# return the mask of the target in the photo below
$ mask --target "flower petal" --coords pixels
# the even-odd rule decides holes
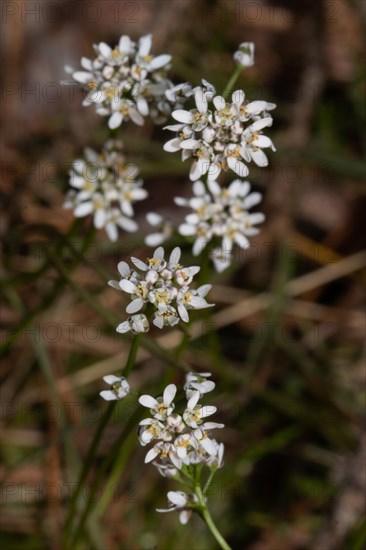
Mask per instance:
[[[165,143],[163,147],[164,151],[169,152],[176,152],[180,150],[181,140],[178,138],[174,138]]]
[[[134,283],[127,279],[122,279],[119,283],[120,288],[124,291],[130,294],[133,294],[137,289],[136,285]]]
[[[188,500],[186,493],[185,493],[181,491],[169,491],[167,495],[169,501],[176,506],[180,507],[184,507],[187,504]]]
[[[126,312],[130,314],[136,313],[136,312],[140,311],[144,304],[143,300],[140,298],[135,298],[126,308]]]
[[[169,384],[165,389],[163,395],[163,400],[165,404],[169,405],[173,400],[176,394],[177,389],[175,385],[173,384]]]
[[[143,262],[139,259],[134,257],[131,257],[131,260],[135,266],[139,269],[143,271],[147,271],[148,270],[148,266]]]
[[[151,49],[152,41],[152,34],[148,34],[140,38],[139,43],[139,55],[142,56],[147,56],[149,53]]]
[[[241,177],[245,177],[249,174],[249,170],[245,164],[239,160],[233,157],[229,157],[227,160],[228,165],[231,169],[232,170]]]
[[[144,394],[145,395],[141,395],[139,399],[139,403],[145,407],[151,409],[155,408],[158,404],[157,400],[151,396]]]
[[[257,166],[264,167],[268,165],[268,159],[265,153],[260,149],[253,151],[251,148],[250,153],[251,157]]]
[[[173,266],[174,265],[178,264],[181,256],[181,250],[179,247],[175,247],[172,252],[169,259],[169,264]]]
[[[194,120],[194,114],[189,111],[179,109],[172,112],[172,117],[179,122],[186,123],[184,124],[189,124],[193,122]]]
[[[200,393],[199,391],[195,391],[188,401],[187,406],[188,409],[194,409],[194,408],[197,404],[200,397]]]
[[[103,379],[107,384],[112,385],[117,382],[119,383],[121,380],[121,378],[114,375],[107,375],[103,377]]]
[[[149,66],[150,69],[156,70],[161,68],[168,64],[171,60],[171,55],[165,54],[161,54],[163,55],[156,56],[151,62]]]
[[[149,451],[145,457],[145,463],[151,462],[153,460],[159,455],[159,451],[154,446],[153,448],[149,450]]]
[[[201,414],[202,418],[209,416],[213,414],[217,411],[217,408],[214,406],[203,406],[201,409]]]
[[[84,202],[76,207],[74,213],[76,217],[83,217],[89,214],[93,211],[93,204],[90,202]]]
[[[208,105],[207,98],[205,93],[203,89],[199,87],[196,91],[195,94],[195,100],[198,111],[202,114],[206,113]]]
[[[101,391],[99,394],[104,400],[108,401],[112,401],[117,400],[117,395],[116,397],[115,393],[109,390],[103,390],[105,391]]]
[[[122,114],[118,112],[114,112],[110,118],[109,117],[108,125],[110,129],[115,129],[120,126],[123,120],[123,118]]]
[[[131,326],[129,322],[130,321],[124,321],[117,326],[116,331],[119,333],[124,334],[130,331],[131,331]]]

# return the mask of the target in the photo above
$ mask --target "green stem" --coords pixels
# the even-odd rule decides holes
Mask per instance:
[[[241,73],[243,69],[243,66],[238,64],[235,69],[231,77],[230,78],[228,83],[223,94],[224,99],[227,99],[228,96],[232,90],[235,85],[237,80]]]
[[[128,358],[126,365],[122,372],[123,376],[127,378],[131,372],[135,364],[138,350],[140,343],[142,335],[141,333],[135,335],[133,342],[132,342]]]
[[[200,510],[199,512],[214,537],[222,550],[232,550],[221,534],[216,526],[212,517],[207,507],[203,493],[201,487],[197,484],[195,491],[197,497],[200,505]]]
[[[207,507],[205,507],[202,511],[202,516],[212,534],[222,549],[223,550],[231,550],[231,548],[227,543],[217,528],[211,516]]]
[[[121,448],[125,443],[127,438],[134,428],[137,422],[141,417],[141,412],[138,407],[133,413],[127,424],[126,424],[122,433],[110,450],[99,467],[89,495],[88,501],[83,511],[79,522],[75,530],[74,535],[69,547],[64,547],[68,550],[70,549],[75,550],[77,547],[83,536],[84,526],[88,519],[95,519],[92,512],[96,505],[96,495],[104,476],[108,469],[113,468],[114,459],[120,455]]]
[[[96,431],[91,445],[89,449],[74,493],[69,508],[69,510],[65,525],[65,537],[66,543],[71,534],[73,521],[82,489],[88,473],[93,462],[95,455],[97,449],[104,431],[112,415],[117,403],[117,400],[109,403],[103,415]],[[123,371],[123,374],[126,378],[130,373],[135,363],[137,353],[141,337],[141,334],[135,336],[131,346],[126,365]]]
[[[213,468],[210,473],[208,478],[204,486],[203,491],[204,496],[207,492],[209,488],[213,478],[217,470],[216,468]]]
[[[108,406],[103,415],[94,436],[91,446],[90,446],[74,493],[70,504],[68,514],[65,525],[65,536],[66,546],[71,534],[73,521],[74,519],[79,499],[82,490],[88,473],[93,462],[95,454],[103,433],[113,413],[117,401],[111,401]]]

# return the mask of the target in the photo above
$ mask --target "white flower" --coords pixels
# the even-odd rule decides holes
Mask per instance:
[[[84,89],[88,92],[83,102],[85,106],[95,104],[96,112],[102,116],[109,116],[109,128],[117,128],[122,122],[130,120],[138,125],[144,124],[144,118],[149,117],[157,124],[165,121],[170,114],[172,109],[182,106],[190,89],[189,85],[183,84],[180,88],[173,85],[171,81],[166,77],[166,72],[170,67],[171,56],[166,54],[155,56],[151,55],[152,36],[148,35],[142,37],[137,43],[133,41],[126,35],[122,35],[118,43],[113,49],[104,42],[94,46],[96,54],[95,59],[81,58],[82,70],[76,71],[66,70],[71,73],[74,80],[83,85]],[[165,95],[170,91],[170,95]]]
[[[111,104],[112,113],[110,119],[109,117],[108,125],[110,129],[115,129],[120,126],[123,121],[131,120],[136,124],[141,126],[144,124],[144,120],[142,116],[138,111],[135,105],[132,101],[125,99],[119,99]]]
[[[215,179],[207,181],[207,189],[202,181],[196,181],[193,186],[193,196],[190,200],[178,197],[174,201],[180,206],[192,208],[193,212],[187,215],[184,222],[178,229],[179,233],[184,236],[195,237],[193,248],[193,254],[198,255],[212,239],[221,239],[221,247],[215,248],[210,254],[217,271],[222,271],[231,264],[231,254],[234,244],[244,249],[250,246],[249,237],[259,234],[259,230],[256,225],[262,223],[266,217],[261,213],[249,213],[250,209],[261,201],[262,195],[257,192],[250,192],[250,186],[249,182],[236,179],[227,187],[221,187]]]
[[[174,409],[174,405],[173,401],[177,390],[176,386],[173,384],[169,384],[165,389],[162,397],[155,398],[146,394],[141,396],[139,399],[140,404],[150,409],[150,413],[158,420],[166,420],[168,416],[172,413]]]
[[[216,452],[216,454],[209,457],[206,463],[210,468],[221,468],[223,465],[224,448],[224,444],[222,443],[218,444],[215,440]]]
[[[183,321],[188,322],[189,320],[188,309],[203,309],[211,306],[204,298],[201,294],[203,287],[200,287],[196,290],[188,291],[185,289],[179,291],[177,297],[178,311],[180,316]],[[204,285],[206,290],[208,286],[207,292],[211,289],[211,285]]]
[[[185,425],[182,418],[179,414],[170,414],[166,421],[167,427],[167,428],[171,434],[176,433],[180,433],[184,431],[185,427]]]
[[[187,83],[183,83],[176,85],[172,85],[169,89],[165,91],[165,95],[168,101],[172,104],[178,107],[180,103],[183,104],[185,103],[186,99],[192,95],[192,87],[190,83],[186,82]]]
[[[224,249],[223,245],[220,247],[216,248],[211,252],[210,257],[212,261],[217,272],[220,273],[227,269],[231,265],[232,261],[232,254],[231,250],[228,251]]]
[[[174,307],[168,305],[154,313],[154,317],[153,324],[161,330],[164,326],[168,326],[172,327],[179,323],[179,318],[177,312]]]
[[[217,455],[217,442],[209,437],[206,430],[207,429],[222,428],[225,426],[223,424],[213,423],[206,423],[193,431],[193,436],[199,444],[204,450],[207,453],[212,457]],[[202,429],[205,427],[206,429]]]
[[[158,469],[159,473],[164,477],[170,478],[174,478],[177,474],[178,473],[178,469],[173,465],[169,459],[165,459],[165,463],[164,461],[157,462],[153,462],[154,466]]]
[[[143,420],[139,423],[140,427],[139,434],[139,439],[142,446],[144,446],[148,444],[152,441],[156,439],[170,440],[172,437],[169,432],[165,428],[164,424],[155,418],[148,418]]]
[[[169,509],[157,509],[158,512],[163,513],[175,511],[180,511],[179,517],[180,523],[185,525],[189,520],[192,514],[192,509],[189,508],[189,504],[193,509],[194,503],[198,502],[198,497],[194,494],[189,495],[184,492],[180,491],[169,491],[167,495],[170,505]]]
[[[230,169],[241,177],[246,177],[249,171],[246,164],[252,161],[261,166],[265,165],[265,156],[261,148],[271,147],[275,151],[274,145],[271,140],[260,133],[265,127],[272,125],[272,118],[267,111],[276,108],[274,104],[263,101],[248,102],[242,89],[233,92],[229,103],[221,96],[212,97],[213,94],[207,93],[207,86],[196,88],[194,93],[196,107],[190,111],[181,109],[174,110],[171,115],[179,124],[169,125],[166,129],[176,132],[176,137],[170,140],[164,145],[164,149],[168,152],[182,151],[182,161],[192,157],[193,161],[190,172],[190,179],[194,182],[208,172],[208,179],[216,179],[221,171]],[[245,123],[252,121],[247,127]]]
[[[125,377],[117,377],[114,375],[108,375],[103,377],[104,381],[111,386],[111,390],[105,390],[100,392],[100,396],[107,401],[123,399],[130,391],[130,386]]]
[[[143,181],[137,178],[138,168],[133,164],[127,164],[122,152],[122,142],[109,139],[105,144],[101,153],[96,152],[89,148],[84,150],[84,159],[78,159],[74,161],[70,174],[70,184],[75,190],[68,194],[64,204],[64,208],[73,208],[76,217],[82,217],[92,214],[95,227],[99,229],[104,227],[110,240],[116,241],[118,237],[118,227],[128,232],[135,232],[139,227],[133,218],[134,212],[132,205],[137,201],[147,198],[147,191],[142,188]]]
[[[185,463],[189,463],[189,459],[187,461],[188,453],[193,450],[193,451],[197,449],[197,439],[191,433],[185,433],[178,436],[175,440],[173,444],[175,448],[176,453],[181,460]]]
[[[195,391],[189,400],[187,404],[187,408],[183,414],[183,418],[185,422],[189,427],[194,428],[198,428],[205,418],[215,413],[217,409],[213,406],[206,406],[198,405],[198,401],[200,397],[200,391]]]
[[[158,229],[158,231],[148,234],[145,238],[145,244],[152,247],[158,246],[162,244],[169,239],[173,232],[173,225],[169,220],[165,219],[160,215],[153,212],[149,212],[146,216],[148,223],[153,227]]]
[[[145,457],[145,463],[151,462],[157,459],[169,459],[172,465],[179,470],[182,468],[182,461],[176,453],[176,449],[172,444],[168,442],[160,441],[151,448],[148,452]]]
[[[245,42],[240,44],[238,50],[234,53],[233,57],[236,62],[241,65],[245,67],[249,67],[254,65],[254,52],[255,48],[254,43],[250,42]]]
[[[186,375],[186,382],[184,386],[184,391],[185,389],[187,399],[191,398],[195,391],[199,391],[201,395],[212,391],[215,387],[215,383],[207,378],[211,378],[211,373],[207,372],[201,373],[195,373],[191,372]]]
[[[130,295],[131,301],[126,308],[126,313],[133,314],[139,312],[149,303],[155,307],[153,324],[159,328],[166,326],[173,326],[178,323],[180,319],[185,322],[189,322],[188,309],[200,309],[212,306],[204,299],[212,285],[204,285],[196,290],[189,287],[195,274],[200,270],[200,266],[183,267],[180,263],[181,250],[177,246],[171,253],[167,262],[164,257],[164,249],[160,247],[155,250],[152,258],[148,258],[145,263],[137,258],[132,257],[131,260],[142,273],[132,272],[125,262],[120,262],[119,267],[122,278],[119,282],[110,280],[110,285],[123,291]],[[131,325],[132,320],[120,324],[117,330],[122,333],[133,329],[137,332],[141,332]],[[148,330],[145,317],[143,323],[144,331]]]

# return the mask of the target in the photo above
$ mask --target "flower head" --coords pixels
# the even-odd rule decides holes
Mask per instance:
[[[230,169],[241,177],[247,176],[249,172],[247,164],[252,161],[259,166],[264,166],[268,165],[268,159],[262,149],[270,147],[275,150],[273,143],[268,137],[262,135],[262,129],[272,125],[272,116],[267,112],[277,107],[272,103],[261,101],[248,102],[242,89],[234,91],[228,103],[222,96],[209,94],[206,87],[198,87],[195,91],[195,107],[189,111],[180,109],[173,111],[172,116],[179,123],[165,127],[166,129],[176,132],[176,137],[168,141],[163,148],[168,152],[182,151],[182,160],[189,158],[193,159],[190,172],[190,179],[194,181],[206,174],[212,179],[216,179],[222,170],[226,171]]]
[[[127,35],[122,35],[117,45],[113,48],[103,42],[93,46],[96,54],[95,59],[81,58],[82,70],[66,69],[71,72],[74,80],[83,85],[84,89],[88,92],[84,100],[83,105],[95,104],[96,112],[101,115],[109,117],[109,127],[113,129],[119,127],[121,123],[129,120],[138,125],[143,125],[145,118],[149,116],[156,123],[164,122],[170,114],[172,109],[181,106],[184,102],[190,85],[182,85],[181,89],[177,89],[166,76],[166,72],[170,68],[171,56],[166,54],[155,56],[151,54],[152,36],[148,34],[140,38],[138,42],[134,42]]]
[[[187,199],[178,197],[174,201],[180,206],[191,208],[193,212],[186,216],[184,223],[180,225],[178,231],[182,236],[194,236],[193,254],[197,256],[212,239],[221,240],[221,246],[212,251],[211,256],[217,271],[222,271],[231,264],[230,257],[234,243],[244,250],[250,246],[249,237],[258,234],[259,230],[256,225],[262,223],[266,217],[261,213],[250,213],[249,209],[261,201],[262,195],[257,192],[250,192],[250,186],[249,182],[236,179],[226,188],[219,185],[216,180],[208,180],[206,187],[202,181],[196,181],[193,186],[193,198]],[[226,255],[226,259],[219,256],[221,247]]]
[[[109,401],[114,400],[120,400],[124,398],[130,391],[130,386],[125,377],[118,377],[114,375],[108,375],[103,377],[104,381],[111,386],[111,390],[104,390],[100,392],[100,396],[105,400]]]
[[[82,217],[92,214],[95,227],[99,229],[104,227],[111,241],[116,241],[118,237],[118,227],[128,232],[134,232],[139,228],[133,217],[134,213],[133,204],[147,197],[147,191],[142,187],[143,181],[138,178],[138,167],[131,163],[127,164],[122,151],[122,141],[108,140],[100,154],[90,148],[85,149],[84,159],[74,160],[70,175],[70,184],[73,189],[69,194],[64,204],[64,208],[73,208],[76,217]]]
[[[191,388],[196,386],[204,393],[213,390],[214,382],[207,380],[211,373],[203,373],[199,374],[189,373],[186,377],[186,382],[184,387],[189,395],[187,406],[181,414],[173,413],[175,407],[173,402],[177,389],[175,385],[171,384],[166,387],[162,397],[155,398],[149,395],[142,395],[139,399],[140,404],[149,409],[153,418],[146,418],[140,422],[139,439],[142,446],[153,443],[153,447],[146,453],[145,462],[152,462],[163,476],[174,477],[178,471],[195,464],[202,464],[214,468],[221,467],[223,448],[210,434],[212,430],[225,427],[224,425],[216,422],[205,422],[206,418],[216,412],[216,407],[210,406],[203,406],[197,403],[201,395],[200,391],[196,388],[191,395]]]
[[[168,260],[164,259],[164,249],[160,247],[155,250],[153,255],[144,262],[137,258],[132,257],[131,260],[138,271],[131,270],[125,262],[120,262],[119,268],[122,278],[119,282],[110,280],[110,285],[123,291],[130,295],[131,300],[126,309],[127,313],[134,314],[142,310],[146,305],[151,304],[154,308],[154,315],[153,324],[159,328],[166,326],[173,326],[181,320],[189,322],[188,310],[211,307],[204,298],[212,286],[206,285],[195,290],[190,288],[193,277],[201,268],[197,266],[183,267],[180,263],[181,250],[177,247],[172,251]],[[142,326],[146,332],[148,322],[146,316],[142,314],[143,320],[139,319],[132,327],[134,316],[127,322],[121,323],[117,330],[122,333],[134,329],[136,333],[143,331],[137,329],[137,325]]]

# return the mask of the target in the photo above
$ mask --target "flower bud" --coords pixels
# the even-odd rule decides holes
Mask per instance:
[[[250,42],[244,42],[239,45],[239,49],[235,52],[233,57],[236,62],[244,67],[249,67],[254,65],[254,43]]]

